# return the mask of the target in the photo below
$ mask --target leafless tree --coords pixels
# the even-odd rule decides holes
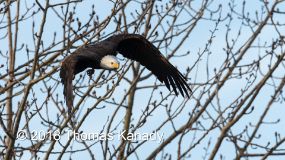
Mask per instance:
[[[51,1],[6,0],[0,2],[0,78],[0,159],[62,159],[84,157],[95,159],[247,159],[255,158],[262,159],[285,157],[284,113],[285,55],[284,47],[285,5],[284,0],[258,0],[246,1],[230,0],[226,1],[210,0],[195,1],[191,0],[180,0],[162,1],[156,0],[136,1],[119,0],[93,1],[72,0],[64,1]],[[88,77],[85,71],[76,76],[73,82],[75,98],[73,116],[69,116],[63,97],[63,88],[59,78],[59,70],[62,60],[77,48],[91,43],[95,43],[108,37],[122,32],[141,34],[154,44],[187,78],[193,92],[190,98],[184,98],[168,91],[146,68],[138,63],[120,57],[122,65],[118,72],[111,72],[103,70],[96,70],[92,78]],[[162,136],[161,142],[157,135]]]

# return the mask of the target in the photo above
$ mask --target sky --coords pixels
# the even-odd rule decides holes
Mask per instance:
[[[214,22],[207,20],[203,20],[197,24],[197,26],[190,34],[188,39],[177,52],[181,53],[185,53],[190,50],[191,54],[185,59],[177,58],[172,59],[171,63],[175,64],[182,72],[185,72],[185,68],[192,65],[197,59],[198,53],[205,48],[205,45],[215,26]],[[226,25],[228,20],[219,25],[212,43],[209,49],[212,53],[209,57],[210,78],[214,75],[214,68],[220,69],[226,54],[222,51],[225,46],[225,41]],[[262,137],[258,140],[261,144],[265,144],[269,141],[275,142],[274,136],[275,132],[281,133],[281,137],[284,136],[283,126],[285,125],[283,116],[285,111],[280,104],[275,103],[265,119],[269,122],[281,119],[279,124],[271,125],[265,125],[262,131]],[[232,129],[232,133],[238,133],[243,131],[244,127],[257,122],[256,116],[260,115],[273,92],[272,87],[268,86],[262,90],[262,92],[254,103],[255,108],[254,113],[243,117]],[[78,4],[76,10],[76,16],[83,22],[87,20],[91,10],[91,6],[94,5],[96,13],[102,21],[109,15],[112,8],[112,3],[108,1],[95,1],[87,0]],[[106,104],[100,104],[99,107],[105,105],[109,108],[98,110],[91,113],[86,120],[81,129],[87,133],[98,133],[115,110],[114,106]],[[226,106],[239,95],[246,82],[245,77],[240,79],[231,80],[227,82],[219,94],[222,106]],[[56,32],[58,39],[61,39],[62,32],[61,23],[54,12],[49,12],[46,22],[46,28],[43,35],[44,45],[47,46],[53,41],[53,33]],[[198,88],[194,84],[202,83],[207,81],[206,70],[206,55],[190,73],[191,81],[193,88]],[[151,124],[141,128],[138,132],[145,133],[150,133],[166,119],[165,108],[161,107],[155,111],[148,121]],[[141,115],[141,111],[146,107],[150,95],[149,90],[145,90],[136,92],[135,104],[133,110],[134,122]],[[32,26],[31,19],[22,23],[20,29],[19,42],[22,42],[33,48],[33,39],[31,35],[31,30]],[[210,140],[214,144],[220,131],[215,129],[210,135],[201,142],[201,146],[193,149],[191,157],[195,159],[199,159],[205,154],[206,150],[201,151],[203,144],[206,146]],[[277,36],[272,27],[265,27],[262,33],[254,43],[255,45],[269,43]],[[216,157],[217,159],[222,152],[226,159],[234,159],[234,147],[225,140],[222,147]],[[241,30],[241,34],[234,50],[236,51],[252,35],[252,31],[248,27],[242,26]],[[258,50],[253,48],[248,51],[246,58],[242,60],[241,64],[250,63],[259,56],[265,54],[265,49]],[[256,10],[260,12],[262,2],[255,0],[253,1],[248,1],[245,9],[251,16],[255,16]],[[173,121],[178,127],[185,122],[187,114],[193,109],[194,101],[189,101],[186,105],[190,107],[185,109],[181,115]],[[230,39],[235,38],[242,24],[238,17],[234,17],[231,23],[229,35]],[[149,141],[146,145],[139,150],[138,156],[143,158],[155,148],[159,144],[155,141]],[[225,17],[229,10],[228,1],[217,0],[210,4],[210,9],[217,9],[220,3],[223,6],[222,17]],[[129,13],[139,8],[136,2],[131,2],[126,11],[128,21],[133,20]],[[45,97],[39,89],[44,84],[38,83],[33,90],[39,101],[43,101]],[[178,139],[175,139],[171,144],[166,147],[166,150],[173,154],[175,160]],[[24,50],[17,53],[16,65],[23,64],[23,59],[27,58]],[[89,98],[80,108],[79,112],[83,113],[87,111],[87,106],[97,101]],[[54,87],[51,89],[60,95],[63,89],[61,85],[56,85],[55,81],[51,81],[50,85]],[[160,132],[166,137],[173,132],[167,132],[172,129],[171,125],[166,125]],[[119,89],[115,91],[112,97],[119,97],[124,88],[125,82],[121,82]],[[46,129],[40,122],[32,121],[32,127],[36,130]],[[119,123],[125,113],[125,109],[120,109],[114,124]],[[82,158],[89,158],[83,151],[73,155],[73,159]],[[103,30],[107,33],[113,31],[115,26],[114,21]],[[2,52],[8,50],[7,40],[0,40],[3,47]],[[154,76],[148,80],[140,84],[140,86],[157,81]],[[261,68],[265,72],[270,59],[266,58]],[[57,110],[53,109],[53,104],[48,104],[50,114],[57,114]],[[179,105],[184,99],[179,96],[175,102],[174,107]],[[189,18],[187,14],[183,14],[178,21],[183,21]],[[41,13],[33,18],[36,22],[40,22],[41,18]],[[240,10],[241,6],[241,1],[236,1],[236,10]],[[214,115],[218,114],[209,106],[208,111]],[[193,1],[194,8],[199,6],[200,1]],[[25,1],[22,5],[31,6],[31,1]],[[188,134],[186,139],[191,140],[195,135]],[[73,149],[84,147],[74,143]],[[60,79],[58,73],[51,76],[56,79]],[[0,35],[3,35],[6,31],[0,29]],[[199,90],[194,93],[195,98],[199,95]],[[160,88],[160,90],[167,93],[167,89]],[[0,68],[0,73],[5,72],[4,68]],[[207,127],[207,119],[202,123]],[[205,12],[205,17],[209,16],[209,12]],[[4,85],[4,81],[0,80],[0,85]],[[117,145],[119,141],[114,140],[113,143]],[[39,27],[39,23],[36,24],[36,31]],[[189,145],[189,142],[185,141],[185,146]],[[93,149],[101,146],[96,144]],[[280,77],[285,72],[280,71]],[[63,158],[68,159],[68,153]],[[23,142],[24,144],[29,145],[29,142]],[[284,32],[284,27],[279,29]],[[98,94],[103,91],[98,89]],[[31,155],[26,154],[26,159]],[[58,49],[63,46],[59,46],[54,49]],[[198,131],[196,135],[202,135]],[[51,1],[52,4],[58,1]],[[277,17],[282,21],[282,17]],[[1,60],[1,64],[6,63]],[[127,73],[128,77],[132,73]],[[5,95],[0,95],[1,99]],[[78,101],[78,96],[74,101]],[[201,102],[206,102],[204,98]],[[97,156],[102,156],[100,152]],[[123,65],[124,60],[120,61]],[[213,145],[209,147],[212,150]],[[216,99],[212,102],[216,103]],[[56,147],[61,148],[57,144]],[[257,151],[252,149],[254,153]]]

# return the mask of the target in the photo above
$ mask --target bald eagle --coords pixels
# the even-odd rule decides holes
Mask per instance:
[[[170,85],[174,91],[177,96],[178,94],[177,87],[183,97],[184,97],[185,93],[189,99],[189,91],[191,91],[190,87],[186,82],[186,78],[165,58],[155,46],[142,36],[137,34],[119,34],[110,37],[98,43],[94,44],[90,44],[85,46],[78,49],[72,54],[66,57],[61,64],[60,75],[61,81],[64,85],[64,89],[63,93],[65,97],[66,102],[69,109],[73,107],[73,90],[72,81],[75,75],[83,71],[87,68],[98,69],[115,70],[119,68],[119,62],[115,57],[118,52],[125,57],[139,62],[149,70],[157,77],[160,82],[164,82],[170,92]]]

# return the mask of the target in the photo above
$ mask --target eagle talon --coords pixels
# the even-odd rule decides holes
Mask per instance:
[[[93,70],[95,69],[89,69],[88,71],[87,69],[87,74],[90,78],[90,80],[95,71]]]

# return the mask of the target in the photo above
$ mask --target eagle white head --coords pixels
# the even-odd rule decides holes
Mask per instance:
[[[105,56],[101,59],[100,63],[100,67],[102,67],[104,69],[110,70],[114,70],[118,69],[120,64],[119,63],[119,62],[115,56],[111,55],[106,55],[108,56]]]

